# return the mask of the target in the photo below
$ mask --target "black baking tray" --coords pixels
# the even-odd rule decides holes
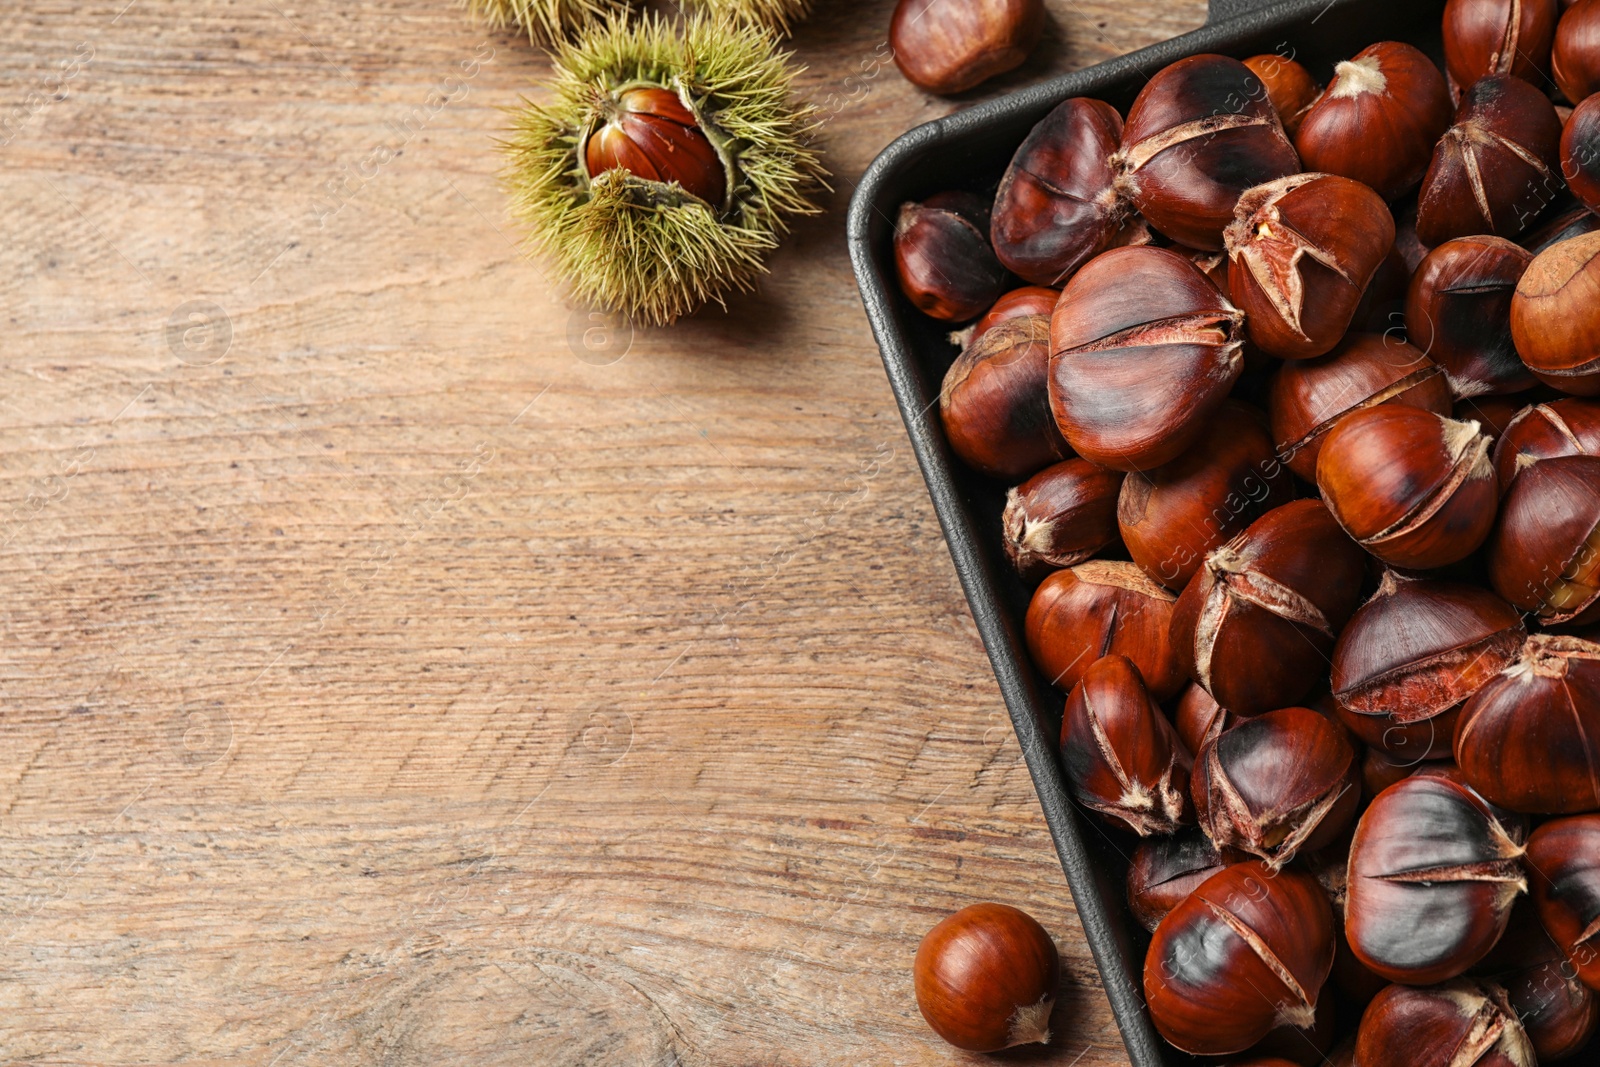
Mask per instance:
[[[939,385],[959,350],[947,338],[948,327],[920,314],[898,291],[892,257],[892,224],[900,204],[951,188],[991,194],[1012,154],[1034,124],[1061,100],[1081,95],[1104,99],[1123,113],[1152,73],[1183,57],[1212,51],[1241,58],[1266,52],[1294,56],[1325,83],[1335,62],[1378,40],[1405,40],[1438,59],[1442,0],[1211,0],[1207,24],[1193,32],[1036,85],[917,127],[890,144],[871,164],[852,198],[847,222],[849,248],[861,295],[911,441],[1031,774],[1084,930],[1134,1067],[1164,1067],[1195,1062],[1162,1042],[1147,1014],[1142,991],[1142,965],[1148,936],[1127,911],[1122,884],[1133,840],[1083,816],[1067,790],[1056,754],[1063,699],[1031,665],[1021,630],[1030,592],[1013,573],[1001,550],[1000,517],[1006,487],[972,472],[955,458],[944,436],[937,409]]]

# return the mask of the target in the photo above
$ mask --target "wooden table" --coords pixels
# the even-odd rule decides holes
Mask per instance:
[[[833,112],[826,139],[837,192],[776,256],[761,292],[668,328],[603,336],[519,250],[495,178],[502,111],[549,71],[544,55],[513,35],[485,33],[441,0],[22,0],[0,10],[0,285],[6,322],[0,418],[0,557],[7,596],[0,659],[0,1058],[9,1063],[730,1065],[943,1064],[962,1060],[926,1030],[911,997],[910,964],[921,934],[948,911],[984,899],[1014,902],[1043,920],[1063,949],[1067,977],[1052,1050],[1014,1059],[1089,1066],[1126,1062],[1016,744],[893,404],[845,259],[843,212],[863,168],[899,131],[968,103],[925,97],[881,59],[891,4],[831,1],[794,37],[805,92]],[[1200,0],[1052,0],[1050,36],[1030,65],[986,93],[1094,62],[1200,24]]]

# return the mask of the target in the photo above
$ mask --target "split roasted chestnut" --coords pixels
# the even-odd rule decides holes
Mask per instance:
[[[1182,1050],[1199,1055],[1226,1055],[1246,1050],[1281,1024],[1313,1026],[1317,1002],[1334,960],[1333,919],[1327,898],[1313,876],[1291,869],[1275,872],[1258,860],[1228,866],[1202,883],[1158,924],[1145,960],[1144,989],[1152,1021],[1164,1038]]]
[[[1543,460],[1573,455],[1600,456],[1600,401],[1574,398],[1523,407],[1498,438],[1493,456],[1498,484],[1503,495],[1521,469]]]
[[[1512,75],[1531,83],[1543,83],[1550,70],[1550,55],[1559,15],[1557,0],[1448,0],[1443,17],[1444,50],[1447,70],[1457,86],[1468,86],[1486,75]]]
[[[947,1042],[966,1051],[992,1052],[1022,1044],[1049,1042],[1048,1021],[1060,981],[1059,957],[1053,941],[1036,920],[1018,909],[998,903],[981,903],[964,908],[935,925],[923,938],[914,963],[914,989],[919,1009],[930,1026]]]
[[[1317,463],[1317,484],[1330,511],[1349,535],[1380,560],[1394,566],[1421,569],[1440,567],[1465,558],[1482,544],[1493,525],[1497,495],[1493,466],[1487,456],[1491,443],[1474,422],[1460,422],[1404,405],[1384,405],[1351,412],[1326,435]]]
[[[1343,175],[1364,183],[1391,202],[1415,186],[1427,169],[1435,144],[1450,124],[1453,111],[1445,79],[1427,56],[1411,45],[1393,41],[1376,43],[1336,66],[1334,77],[1303,119],[1295,143],[1305,170]]]
[[[943,95],[962,92],[994,76],[1019,66],[1036,46],[1044,29],[1045,9],[1042,0],[898,0],[890,22],[889,39],[894,62],[908,80],[926,91]]]
[[[1568,393],[1587,396],[1600,395],[1600,231],[1555,244],[1536,256],[1520,279],[1510,309],[1511,331],[1518,353],[1539,380]]]
[[[1196,683],[1191,683],[1184,690],[1173,715],[1174,725],[1187,750],[1196,754],[1208,742],[1240,721],[1239,717],[1220,707],[1207,691]]]
[[[1124,474],[1102,468],[1081,459],[1070,459],[1044,469],[1019,486],[1009,489],[1002,517],[1002,540],[1009,558],[1025,581],[1039,581],[1050,572],[1086,561],[1117,539],[1116,507]]]
[[[1004,288],[1007,274],[990,247],[987,235],[989,227],[988,205],[975,195],[959,191],[936,194],[920,204],[908,202],[900,208],[894,236],[895,263],[901,290],[919,310],[940,321],[960,322],[975,318],[993,304]]]
[[[1196,443],[1177,459],[1152,470],[1130,472],[1122,483],[1117,508],[1118,531],[1131,557],[1150,577],[1171,589],[1181,590],[1210,551],[1229,540],[1261,514],[1295,495],[1291,475],[1275,456],[1264,414],[1240,401],[1229,400],[1220,408]]]
[[[1591,212],[1600,211],[1600,99],[1592,96],[1577,106],[1564,125],[1560,146],[1562,174],[1572,192]]]
[[[1530,464],[1515,477],[1502,502],[1501,513],[1489,542],[1487,557],[1488,575],[1497,592],[1519,608],[1536,612],[1543,623],[1551,624],[1600,622],[1600,457],[1567,456]]]
[[[1551,75],[1564,96],[1573,104],[1579,104],[1600,89],[1600,4],[1592,0],[1581,0],[1562,14],[1556,28],[1551,57]]]
[[[1114,654],[1102,657],[1089,666],[1067,699],[1060,741],[1061,755],[1068,782],[1079,802],[1114,825],[1142,836],[1169,834],[1190,818],[1188,795],[1191,761],[1172,727],[1146,689],[1138,668],[1126,657]]]
[[[1517,609],[1485,589],[1462,584],[1404,578],[1387,571],[1375,595],[1354,614],[1335,645],[1331,681],[1341,720],[1368,745],[1382,750],[1401,763],[1449,756],[1460,705],[1516,659],[1526,635]]]
[[[1305,113],[1321,91],[1309,71],[1294,59],[1278,54],[1263,54],[1250,57],[1242,61],[1261,81],[1287,136],[1293,138]]]
[[[1359,1067],[1533,1067],[1536,1055],[1504,990],[1494,983],[1463,978],[1424,990],[1395,984],[1378,994],[1364,1012],[1359,1026],[1355,1054]]]
[[[952,449],[971,467],[991,477],[1015,481],[1071,455],[1050,411],[1047,383],[1049,319],[1036,315],[1009,319],[975,337],[945,374],[939,398],[941,419]]]
[[[1223,707],[1246,716],[1286,706],[1305,696],[1319,679],[1339,633],[1357,609],[1366,562],[1361,550],[1343,533],[1319,500],[1300,500],[1269,511],[1233,541],[1209,554],[1178,600],[1172,619],[1171,641],[1178,658],[1193,679]]]
[[[1034,662],[1052,683],[1067,691],[1075,687],[1091,663],[1104,654],[1120,654],[1132,660],[1156,700],[1171,699],[1186,681],[1168,636],[1174,595],[1148,578],[1131,562],[1093,560],[1050,574],[1035,591],[1025,619],[1026,641]]]
[[[1392,216],[1382,198],[1360,182],[1330,174],[1296,174],[1244,191],[1224,238],[1229,257],[1229,294],[1244,314],[1248,338],[1267,353],[1286,359],[1305,359],[1325,354],[1345,335],[1367,286],[1393,246],[1395,230]]]
[[[1042,316],[1048,319],[1059,296],[1059,290],[1044,286],[1030,285],[1011,290],[1001,296],[976,323],[968,340],[968,346],[986,331],[1007,320],[1030,316]]]
[[[1174,251],[1151,247],[1116,248],[1097,257],[1077,273],[1066,286],[1051,319],[1050,402],[1059,427],[1071,446],[1086,459],[1120,471],[1148,469],[1175,460],[1198,438],[1242,372],[1242,315],[1188,259]]]
[[[1392,981],[1416,985],[1437,983],[1462,974],[1489,951],[1505,930],[1515,898],[1527,888],[1521,864],[1523,847],[1506,829],[1483,799],[1464,785],[1438,777],[1414,776],[1395,784],[1376,797],[1360,818],[1350,849],[1344,928],[1354,955],[1371,970]]]
[[[1535,386],[1535,379],[1517,354],[1509,326],[1509,310],[1516,285],[1534,256],[1503,237],[1471,236],[1442,243],[1423,260],[1412,279],[1406,299],[1405,321],[1408,340],[1441,366],[1457,398],[1518,392]]]
[[[1316,464],[1327,434],[1347,412],[1384,404],[1404,404],[1447,416],[1451,410],[1451,390],[1441,369],[1419,349],[1385,334],[1351,333],[1329,354],[1313,360],[1288,362],[1278,369],[1269,386],[1268,407],[1276,449],[1294,472],[1309,482],[1316,481]]]
[[[1227,861],[1205,833],[1198,826],[1180,828],[1175,834],[1143,839],[1133,853],[1126,880],[1129,905],[1136,919],[1148,930],[1153,931],[1163,918],[1204,881],[1227,865]]]
[[[1301,170],[1299,161],[1259,78],[1240,61],[1220,55],[1204,54],[1185,58],[1163,68],[1149,80],[1130,107],[1116,160],[1122,171],[1118,184],[1151,227],[1179,243],[1201,251],[1223,248],[1223,229],[1233,220],[1235,204],[1245,190]]]
[[[1529,837],[1526,860],[1531,874],[1531,891],[1542,925],[1566,956],[1582,981],[1592,989],[1600,990],[1600,813],[1553,820],[1542,825]]]

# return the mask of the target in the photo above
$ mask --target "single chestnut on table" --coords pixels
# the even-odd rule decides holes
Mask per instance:
[[[947,1042],[966,1051],[991,1052],[1018,1045],[1049,1042],[1049,1018],[1059,985],[1060,967],[1056,946],[1039,923],[1020,909],[996,903],[970,905],[939,922],[923,937],[914,963],[914,988],[919,1009],[930,1026]]]
[[[1165,915],[1189,896],[1191,892],[1212,875],[1224,868],[1229,862],[1199,826],[1186,826],[1173,834],[1143,839],[1133,853],[1126,878],[1129,906],[1136,919],[1148,930],[1153,931]]]
[[[1014,567],[1025,580],[1038,581],[1052,571],[1082,563],[1117,540],[1116,506],[1124,475],[1079,459],[1070,459],[1046,468],[1008,492],[1001,525],[1004,548]]]
[[[1177,656],[1191,677],[1223,707],[1243,717],[1287,706],[1304,697],[1321,676],[1338,635],[1357,609],[1367,559],[1317,500],[1299,500],[1280,506],[1258,519],[1236,539],[1210,553],[1179,598],[1173,614],[1171,640]]]
[[[1363,1067],[1534,1067],[1536,1054],[1504,989],[1492,982],[1461,978],[1426,989],[1393,984],[1376,996],[1362,1015],[1356,1042],[1356,1063]]]
[[[1375,595],[1358,610],[1341,633],[1333,654],[1331,682],[1341,721],[1367,744],[1402,762],[1449,757],[1461,705],[1517,658],[1527,634],[1517,609],[1484,588],[1457,583],[1405,578],[1387,571]]]
[[[976,336],[944,375],[939,400],[940,417],[951,447],[969,466],[991,477],[1008,480],[1022,479],[1072,454],[1059,432],[1049,405],[1047,381],[1049,320],[1041,314],[1008,319]]]
[[[1488,452],[1492,443],[1475,422],[1460,422],[1404,405],[1381,405],[1352,412],[1339,421],[1325,438],[1317,462],[1317,484],[1330,511],[1346,532],[1378,559],[1393,566],[1421,569],[1440,567],[1464,559],[1482,544],[1493,525],[1498,492]]]
[[[1501,513],[1489,542],[1486,560],[1490,579],[1497,592],[1521,609],[1536,612],[1542,623],[1580,625],[1600,621],[1600,458],[1585,455],[1560,457],[1533,463],[1516,476],[1503,498]]]
[[[895,263],[901,290],[921,312],[941,321],[961,322],[976,318],[995,302],[1005,287],[1006,273],[988,244],[989,205],[972,193],[946,192],[933,195],[921,203],[907,202],[901,206],[894,234]]]
[[[1278,54],[1262,54],[1247,58],[1242,61],[1261,81],[1288,137],[1292,139],[1299,128],[1300,121],[1321,90],[1309,71],[1294,59]]]
[[[1438,777],[1414,776],[1394,784],[1374,799],[1360,818],[1351,844],[1345,910],[1345,932],[1354,955],[1374,972],[1393,981],[1419,985],[1440,982],[1464,973],[1493,947],[1505,929],[1514,900],[1528,888],[1521,863],[1524,850],[1484,800],[1464,785]]]
[[[1371,45],[1349,60],[1337,64],[1334,77],[1303,119],[1295,141],[1304,170],[1337,174],[1365,183],[1391,202],[1417,185],[1428,167],[1436,141],[1451,124],[1453,109],[1444,77],[1423,52],[1408,44],[1390,41]]]
[[[1442,368],[1456,397],[1522,392],[1537,383],[1518,355],[1510,330],[1509,311],[1515,288],[1534,255],[1505,238],[1484,235],[1459,238],[1441,243],[1424,258],[1411,280],[1405,303],[1406,338]]]
[[[1600,4],[1592,0],[1580,0],[1561,15],[1555,32],[1551,60],[1551,75],[1564,96],[1576,106],[1600,89]]]
[[[1444,52],[1448,72],[1458,86],[1467,86],[1486,75],[1513,75],[1530,83],[1542,84],[1549,73],[1551,51],[1560,12],[1556,0],[1448,0],[1443,17]]]
[[[1176,696],[1186,679],[1168,638],[1174,595],[1151,580],[1131,562],[1091,560],[1048,575],[1032,596],[1023,629],[1033,662],[1051,682],[1066,691],[1074,688],[1095,658],[1113,653],[1125,656],[1134,663],[1152,695],[1159,701]]]
[[[1581,980],[1592,989],[1600,990],[1600,814],[1587,814],[1553,820],[1540,826],[1529,839],[1527,849],[1531,891],[1542,925],[1566,956]]]
[[[1511,333],[1519,355],[1539,380],[1566,393],[1587,396],[1600,395],[1600,231],[1554,244],[1536,256],[1519,281],[1510,308]]]
[[[1160,70],[1148,81],[1130,107],[1115,162],[1122,170],[1117,183],[1150,226],[1178,243],[1199,250],[1223,249],[1223,231],[1233,219],[1236,202],[1245,190],[1301,170],[1299,160],[1259,77],[1240,61],[1220,55],[1204,54],[1184,58]]]
[[[1175,460],[1200,436],[1242,372],[1242,315],[1183,254],[1155,247],[1116,248],[1091,260],[1067,284],[1051,318],[1050,402],[1061,432],[1080,456],[1104,466],[1127,471],[1147,469]]]
[[[1046,16],[1042,0],[899,0],[890,21],[889,40],[895,63],[908,80],[929,92],[945,95],[962,92],[994,76],[1021,65],[1040,40]]]
[[[1600,211],[1600,101],[1592,95],[1576,107],[1565,123],[1560,144],[1560,158],[1563,176],[1570,190],[1591,212]]]
[[[1294,174],[1244,191],[1223,238],[1229,255],[1229,293],[1245,316],[1246,333],[1252,342],[1271,355],[1287,359],[1305,359],[1325,354],[1344,337],[1370,281],[1394,245],[1394,221],[1383,199],[1362,183],[1331,174]]]
[[[1497,440],[1493,455],[1498,484],[1503,495],[1520,471],[1542,460],[1574,455],[1600,456],[1600,400],[1565,398],[1544,403],[1527,405],[1511,420]]]
[[[1159,922],[1145,960],[1144,990],[1152,1021],[1164,1038],[1183,1051],[1199,1055],[1228,1055],[1246,1050],[1284,1022],[1304,1027],[1314,1024],[1317,1002],[1332,966],[1334,951],[1333,917],[1326,895],[1312,876],[1292,868],[1274,872],[1258,859],[1231,865],[1206,880]]]
[[[1267,403],[1276,448],[1292,470],[1310,483],[1316,481],[1316,464],[1328,432],[1350,411],[1386,404],[1404,404],[1443,415],[1451,414],[1451,388],[1441,368],[1417,348],[1386,334],[1351,333],[1327,355],[1311,360],[1287,362],[1276,371],[1269,385]]]

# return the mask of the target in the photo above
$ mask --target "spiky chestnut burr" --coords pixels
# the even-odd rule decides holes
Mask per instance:
[[[514,27],[524,30],[533,43],[551,43],[564,40],[585,27],[614,16],[625,16],[635,5],[628,0],[458,0],[470,15],[496,30]],[[694,0],[693,5],[711,17],[725,17],[786,33],[811,13],[812,0]]]
[[[750,291],[791,218],[819,211],[812,198],[828,176],[811,141],[819,126],[816,110],[795,100],[790,87],[796,71],[765,30],[723,18],[693,15],[678,27],[649,14],[633,24],[615,16],[554,47],[553,101],[542,106],[526,102],[514,112],[504,177],[514,212],[528,227],[531,244],[550,256],[578,299],[655,324],[666,324],[736,290]]]

